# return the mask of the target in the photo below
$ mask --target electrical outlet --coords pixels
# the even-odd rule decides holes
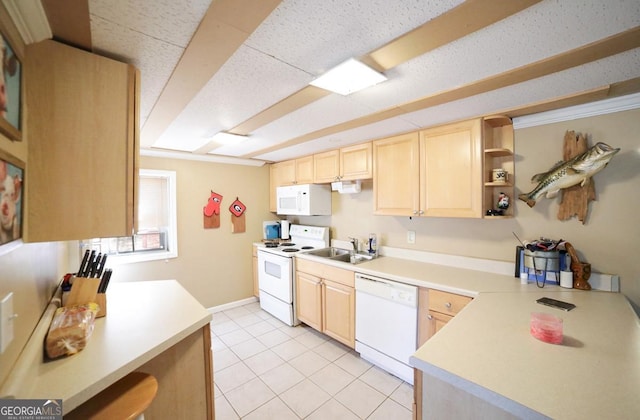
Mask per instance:
[[[415,242],[415,231],[408,231],[407,234],[407,243],[412,244],[416,243]]]
[[[16,316],[13,312],[13,292],[9,292],[0,302],[0,353],[3,353],[14,338],[13,323]]]

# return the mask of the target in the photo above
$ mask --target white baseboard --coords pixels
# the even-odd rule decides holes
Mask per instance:
[[[248,298],[216,306],[208,308],[207,307],[207,311],[212,314],[219,312],[237,307],[243,306],[258,301],[257,297],[253,296]]]

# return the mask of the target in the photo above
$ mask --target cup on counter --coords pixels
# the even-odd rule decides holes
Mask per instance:
[[[573,272],[571,271],[561,271],[560,274],[560,286],[564,288],[573,288]]]
[[[563,319],[550,314],[545,313],[531,312],[530,327],[530,332],[532,336],[542,341],[553,344],[561,344],[563,340]]]

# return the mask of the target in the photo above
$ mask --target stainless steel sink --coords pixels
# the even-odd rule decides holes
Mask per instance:
[[[349,256],[349,251],[344,249],[331,247],[329,248],[325,248],[309,251],[305,254],[327,258],[332,258],[342,256],[344,255]]]
[[[325,248],[306,252],[306,254],[320,257],[328,259],[335,261],[340,261],[349,263],[356,264],[373,259],[374,257],[368,254],[358,253],[354,255],[351,255],[350,251],[344,249],[331,247],[332,248]]]

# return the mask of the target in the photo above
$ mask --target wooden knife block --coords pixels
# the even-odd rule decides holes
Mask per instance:
[[[99,278],[89,278],[75,277],[72,282],[72,286],[68,297],[64,306],[82,305],[90,302],[94,302],[98,304],[100,308],[96,316],[97,317],[105,317],[107,310],[106,293],[98,293],[98,289],[101,279]]]

